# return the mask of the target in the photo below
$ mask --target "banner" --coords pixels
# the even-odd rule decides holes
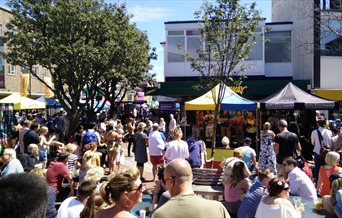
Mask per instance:
[[[28,91],[29,82],[30,78],[30,74],[21,74],[20,81],[20,95],[26,97],[27,97]]]
[[[52,81],[51,77],[44,77],[44,80],[45,84],[48,84],[46,85],[44,85],[44,97],[49,98],[53,97],[54,95],[54,94],[50,88],[48,88],[48,86],[52,87]]]

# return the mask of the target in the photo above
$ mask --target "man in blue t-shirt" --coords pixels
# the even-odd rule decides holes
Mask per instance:
[[[259,171],[258,177],[251,187],[250,187],[245,196],[239,208],[237,216],[239,218],[254,218],[258,206],[263,196],[268,194],[267,191],[267,187],[269,182],[274,176],[274,175],[271,170],[267,169]]]
[[[250,146],[252,142],[251,138],[248,138],[248,137],[244,139],[244,145],[241,147],[240,148],[243,154],[242,160],[244,161],[251,172],[255,169],[256,170],[258,170],[256,158],[256,153],[254,149],[250,147]]]

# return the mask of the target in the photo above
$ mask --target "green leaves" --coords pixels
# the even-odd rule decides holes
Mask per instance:
[[[87,93],[88,100],[92,101],[101,90],[108,99],[115,97],[111,94],[117,89],[110,84],[123,84],[127,87],[135,85],[150,76],[147,72],[150,67],[149,62],[154,55],[150,47],[146,34],[137,29],[135,25],[129,21],[132,16],[128,14],[125,4],[107,4],[102,0],[9,0],[8,4],[13,12],[13,18],[8,26],[9,30],[5,35],[4,39],[7,44],[7,52],[4,56],[11,62],[23,66],[31,67],[35,65],[41,65],[49,69],[54,85],[53,90],[68,113],[76,113],[85,106],[78,101],[85,86],[91,87],[91,91]],[[43,78],[38,79],[43,83]]]

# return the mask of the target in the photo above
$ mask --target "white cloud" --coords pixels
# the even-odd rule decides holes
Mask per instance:
[[[172,15],[170,10],[166,9],[167,8],[155,7],[142,7],[138,5],[134,5],[136,6],[129,8],[129,13],[133,14],[134,16],[132,20],[135,22],[150,22],[158,20],[166,20],[164,19]]]

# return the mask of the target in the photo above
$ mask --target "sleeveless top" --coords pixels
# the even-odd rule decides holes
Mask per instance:
[[[319,171],[319,175],[322,179],[322,187],[320,193],[321,196],[328,195],[330,194],[330,182],[329,178],[333,173],[338,172],[339,168],[338,166],[335,166],[329,169],[327,169],[323,166],[321,166]],[[327,174],[328,172],[328,176]]]

